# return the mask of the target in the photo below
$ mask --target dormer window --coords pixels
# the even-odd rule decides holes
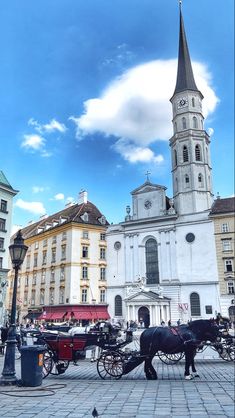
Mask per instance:
[[[84,212],[84,213],[81,217],[84,222],[88,222],[89,220],[89,216],[87,212]]]
[[[68,219],[64,217],[60,217],[60,224],[64,223],[64,222]]]
[[[99,222],[104,225],[106,224],[106,218],[103,214],[100,219],[99,217]]]

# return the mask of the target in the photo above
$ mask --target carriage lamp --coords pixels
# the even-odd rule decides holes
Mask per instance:
[[[17,289],[18,273],[21,266],[24,260],[28,247],[24,245],[24,241],[20,230],[19,230],[13,244],[9,246],[9,251],[14,271],[15,270],[13,290],[12,300],[10,322],[6,344],[6,349],[4,361],[4,365],[1,378],[0,379],[0,385],[13,385],[17,384],[18,380],[16,376],[15,367],[15,352],[17,340],[16,339],[16,303]]]

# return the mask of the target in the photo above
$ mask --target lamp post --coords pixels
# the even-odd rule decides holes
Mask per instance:
[[[16,302],[17,290],[18,272],[24,260],[28,247],[24,245],[24,241],[22,237],[21,231],[19,230],[13,244],[9,246],[9,250],[13,268],[15,271],[13,290],[12,303],[10,321],[10,325],[7,338],[6,345],[6,349],[4,361],[4,365],[2,373],[2,377],[0,379],[0,385],[12,385],[17,384],[18,379],[17,379],[15,371],[15,350],[17,341],[16,338]]]

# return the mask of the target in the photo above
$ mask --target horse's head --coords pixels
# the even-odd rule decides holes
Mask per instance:
[[[193,331],[199,340],[204,341],[208,341],[215,342],[219,336],[219,327],[213,319],[211,320],[197,320],[193,321],[189,324],[189,328]]]

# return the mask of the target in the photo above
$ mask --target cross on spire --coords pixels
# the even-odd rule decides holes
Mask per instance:
[[[145,180],[147,181],[151,181],[149,179],[149,175],[152,173],[147,170],[147,172],[145,174],[147,179]]]

